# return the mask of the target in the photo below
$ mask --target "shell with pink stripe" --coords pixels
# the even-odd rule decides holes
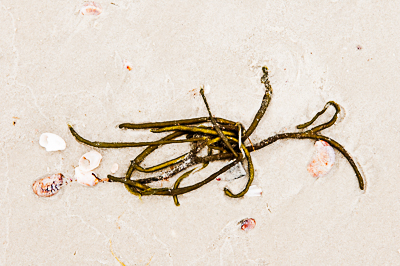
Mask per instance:
[[[318,140],[317,142],[316,140],[314,147],[315,147],[315,151],[311,161],[308,166],[307,169],[310,174],[314,177],[318,178],[323,176],[327,174],[329,172],[333,165],[335,161],[335,154],[334,150],[327,142],[322,140]]]

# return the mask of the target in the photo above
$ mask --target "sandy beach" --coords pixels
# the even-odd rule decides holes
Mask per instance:
[[[399,117],[400,51],[400,3],[395,1],[282,1],[151,1],[129,0],[97,1],[100,12],[82,13],[83,1],[53,1],[1,0],[0,8],[0,265],[277,265],[400,265],[400,121]],[[328,174],[319,178],[312,177],[306,168],[314,153],[314,140],[282,140],[251,154],[255,170],[254,184],[263,190],[260,197],[229,198],[224,193],[225,186],[238,193],[245,185],[248,177],[232,181],[213,181],[195,191],[179,196],[180,207],[175,206],[172,197],[154,196],[137,197],[129,193],[121,183],[107,182],[91,187],[68,181],[54,197],[40,198],[32,192],[32,183],[39,178],[61,172],[67,180],[73,179],[79,158],[85,153],[96,149],[103,157],[100,166],[94,170],[100,178],[106,178],[113,164],[120,165],[115,176],[124,176],[131,162],[144,148],[100,149],[79,143],[70,133],[68,123],[80,134],[90,140],[116,142],[154,141],[165,135],[144,130],[119,129],[118,124],[151,122],[209,116],[199,91],[202,85],[211,89],[206,96],[213,114],[249,126],[261,104],[265,89],[260,81],[263,66],[268,66],[273,94],[267,112],[250,138],[253,144],[279,133],[297,132],[296,126],[308,121],[330,101],[338,103],[342,110],[336,123],[322,133],[343,145],[359,167],[366,185],[364,191],[360,189],[353,169],[343,155],[336,151],[336,160]],[[145,160],[143,166],[149,167],[187,152],[190,144],[165,145]],[[39,136],[47,131],[56,134],[66,141],[66,150],[49,152],[39,145]],[[213,163],[183,181],[181,186],[193,185],[220,169],[227,161]],[[246,217],[256,220],[255,229],[244,232],[237,223]],[[335,112],[331,107],[316,123],[328,121]],[[172,187],[176,178],[155,185]],[[133,179],[143,178],[146,174],[134,172]]]

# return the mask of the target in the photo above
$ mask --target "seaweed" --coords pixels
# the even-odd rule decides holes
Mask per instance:
[[[103,142],[87,140],[78,134],[71,125],[68,125],[71,132],[77,141],[96,148],[107,148],[146,147],[131,163],[124,177],[119,177],[108,175],[108,182],[122,182],[128,191],[137,196],[159,195],[164,196],[172,196],[176,205],[179,206],[178,196],[192,191],[201,187],[214,180],[220,175],[228,170],[236,164],[245,160],[247,161],[248,180],[246,185],[241,192],[234,194],[227,187],[223,190],[228,197],[237,198],[243,197],[247,192],[254,178],[254,168],[250,153],[261,149],[279,140],[294,139],[324,140],[341,153],[349,162],[355,173],[361,190],[365,189],[364,180],[354,160],[341,144],[327,136],[321,134],[322,131],[334,125],[340,112],[340,106],[334,101],[327,102],[322,110],[317,113],[310,121],[297,126],[300,131],[277,134],[254,144],[249,139],[250,135],[254,132],[266,112],[272,97],[273,91],[270,84],[268,73],[268,68],[264,66],[261,81],[264,85],[265,91],[260,107],[248,129],[239,122],[234,122],[226,119],[213,116],[202,87],[200,92],[208,112],[208,117],[202,117],[178,120],[137,124],[125,123],[119,125],[119,129],[130,129],[134,130],[149,129],[153,133],[174,132],[156,141],[150,142]],[[157,165],[145,168],[140,165],[148,156],[161,146],[176,143],[187,143],[191,143],[191,147],[188,152],[175,158],[169,159]],[[179,187],[182,180],[190,176],[196,169],[187,170],[189,168],[200,164],[204,164],[198,171],[204,168],[212,161],[231,161],[216,172],[199,182],[185,187]],[[187,171],[177,179],[172,187],[154,188],[147,185],[157,181],[170,179],[183,171]],[[335,113],[329,121],[306,130],[331,106],[335,108]],[[164,171],[160,174],[141,179],[131,179],[134,171],[153,174],[159,171]],[[209,150],[206,156],[200,156],[199,152],[205,148]],[[210,127],[203,124],[212,122]],[[246,140],[250,141],[250,145],[245,145]]]

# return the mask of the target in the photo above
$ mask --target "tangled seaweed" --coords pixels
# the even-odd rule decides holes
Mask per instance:
[[[350,155],[341,144],[334,140],[321,134],[321,131],[334,125],[340,112],[340,106],[333,101],[327,102],[323,109],[319,112],[308,122],[297,126],[298,129],[303,131],[277,134],[251,146],[245,146],[244,143],[255,130],[264,115],[271,100],[272,90],[268,76],[268,67],[262,67],[263,74],[261,81],[265,87],[265,92],[259,109],[248,129],[238,122],[234,122],[226,119],[213,117],[202,87],[200,91],[209,115],[205,117],[160,122],[136,124],[124,123],[118,126],[122,129],[151,129],[152,133],[173,132],[157,141],[149,142],[106,142],[90,141],[82,137],[69,125],[70,132],[78,141],[90,146],[101,148],[119,148],[148,146],[131,163],[124,177],[116,177],[108,174],[108,182],[122,182],[128,191],[133,194],[139,196],[155,195],[172,196],[176,205],[179,206],[178,195],[184,194],[199,188],[212,181],[238,163],[247,160],[248,182],[242,191],[236,194],[232,193],[228,188],[223,189],[226,195],[233,198],[243,197],[247,192],[254,178],[254,168],[250,153],[265,147],[279,140],[288,139],[304,139],[323,140],[328,143],[346,158],[352,167],[357,177],[360,189],[364,191],[364,180],[356,164]],[[154,188],[146,185],[153,182],[169,179],[195,165],[202,164],[202,169],[206,167],[210,162],[231,160],[230,162],[219,170],[205,179],[193,185],[179,188],[181,181],[189,176],[195,169],[187,171],[176,180],[174,186],[170,188]],[[149,168],[144,168],[140,165],[145,159],[149,155],[161,146],[173,143],[183,143],[185,142],[192,143],[190,151],[185,154]],[[331,105],[335,108],[335,115],[327,122],[304,131],[315,122]],[[164,170],[163,174],[142,179],[131,179],[134,171],[152,173],[160,170]],[[200,156],[199,152],[205,148],[209,149],[207,156]],[[210,121],[212,126],[201,125]],[[183,136],[187,137],[184,139],[176,139]]]

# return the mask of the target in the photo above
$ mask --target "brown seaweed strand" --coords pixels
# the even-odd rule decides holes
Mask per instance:
[[[213,117],[209,106],[204,93],[204,89],[202,88],[201,87],[200,92],[201,94],[207,110],[209,114],[210,118],[215,130],[217,131],[218,135],[222,140],[227,147],[232,153],[235,157],[238,157],[238,154],[236,153],[225,135],[219,127],[216,121]]]
[[[254,179],[254,168],[251,157],[249,152],[243,144],[240,146],[244,153],[248,163],[249,178],[247,183],[244,189],[240,192],[236,194],[233,194],[228,188],[224,188],[224,191],[226,195],[230,197],[235,198],[243,197],[248,191]],[[230,141],[231,140],[237,142],[238,140],[234,138],[228,137]]]
[[[331,119],[327,122],[313,128],[308,131],[315,133],[327,128],[328,128],[333,125],[336,121],[339,113],[341,112],[340,107],[337,103],[333,101],[330,101],[326,103],[323,109],[314,116],[310,121],[303,124],[297,126],[298,129],[302,129],[307,127],[309,126],[317,120],[319,116],[321,116],[328,108],[328,107],[332,105],[335,109],[335,113]]]
[[[141,193],[139,189],[138,189],[134,186],[129,185],[125,183],[124,185],[127,190],[127,191],[136,196],[141,197]]]
[[[201,141],[206,139],[205,137],[197,138],[186,139],[176,140],[170,140],[147,142],[106,142],[90,141],[82,137],[73,129],[71,125],[68,125],[70,130],[72,134],[78,141],[83,143],[87,145],[99,148],[117,148],[136,147],[140,147],[152,145],[162,145],[166,144],[179,143],[192,142]]]
[[[168,127],[156,129],[151,129],[150,131],[154,133],[158,133],[172,131],[181,131],[188,132],[201,133],[209,135],[217,135],[219,136],[218,130],[215,130],[202,127],[182,126],[170,126],[172,127]],[[221,131],[222,133],[223,134],[231,136],[236,136],[237,134],[233,132],[227,131]]]
[[[170,160],[148,168],[144,168],[139,165],[134,163],[133,166],[134,168],[140,172],[151,173],[149,172],[154,172],[160,170],[161,170],[167,167],[175,164],[184,160],[188,154],[188,153],[185,154],[180,156],[176,158]]]
[[[147,178],[135,180],[136,181],[144,184],[168,179],[182,171],[196,164],[201,163],[207,163],[207,161],[201,162],[199,162],[195,159],[198,152],[205,147],[210,140],[206,139],[205,141],[197,143],[197,144],[183,159],[179,160],[177,160],[175,164],[173,164],[172,168],[162,174],[158,176]],[[131,164],[134,168],[135,167],[135,163]]]
[[[158,188],[160,189],[154,188],[148,188],[142,191],[138,190],[137,182],[131,180],[127,180],[123,178],[120,178],[109,175],[107,176],[111,182],[117,182],[124,183],[127,187],[130,193],[132,189],[134,195],[142,196],[147,195],[175,196],[187,193],[199,188],[212,181],[217,177],[225,172],[235,165],[243,159],[242,155],[240,154],[238,159],[237,157],[234,161],[226,165],[216,172],[204,180],[197,183],[193,185],[181,188]]]
[[[245,132],[242,138],[243,143],[252,134],[258,125],[259,121],[261,120],[264,115],[271,100],[271,97],[273,92],[268,76],[268,69],[265,65],[262,69],[262,70],[264,74],[261,79],[261,84],[262,82],[265,86],[265,93],[260,107],[254,118],[252,123],[249,128]]]
[[[328,137],[310,132],[311,131],[292,133],[284,133],[275,135],[268,138],[252,146],[245,147],[250,151],[258,150],[271,144],[279,140],[288,139],[305,139],[324,140],[341,153],[348,161],[352,167],[355,173],[358,180],[359,186],[361,190],[364,190],[364,181],[362,176],[357,166],[354,161],[350,155],[345,149],[344,147],[334,140]]]
[[[129,123],[124,123],[119,125],[119,128],[124,129],[141,129],[156,128],[160,128],[172,126],[189,125],[199,124],[207,122],[211,122],[209,117],[200,117],[198,118],[184,119],[180,120],[176,120],[161,122],[141,123],[137,124]],[[221,118],[215,118],[218,123],[224,124],[235,125],[235,122]]]
[[[144,150],[133,160],[132,160],[125,177],[126,179],[130,179],[133,172],[135,168],[134,166],[139,164],[144,161],[145,158],[150,154],[161,146],[162,145],[152,145],[150,146],[149,146]],[[181,136],[185,134],[182,132],[175,132],[159,140],[170,140]]]
[[[184,179],[190,175],[194,170],[195,170],[197,169],[194,169],[190,170],[185,173],[178,178],[175,183],[173,187],[175,189],[177,189],[182,181]],[[174,202],[176,206],[180,206],[180,205],[177,195],[174,195],[173,198]]]
[[[235,159],[236,160],[232,162],[227,165],[226,165],[216,172],[204,180],[197,183],[193,185],[181,188],[173,189],[152,189],[145,191],[144,191],[142,195],[154,195],[171,196],[184,194],[192,191],[199,188],[212,181],[217,177],[225,172],[242,160],[243,158],[241,154],[239,154],[239,157]]]
[[[139,183],[144,184],[155,182],[163,180],[166,180],[170,178],[184,170],[196,164],[196,163],[193,159],[190,153],[186,156],[186,158],[174,165],[172,169],[166,171],[160,175],[152,177],[141,179],[136,179],[135,181]]]

